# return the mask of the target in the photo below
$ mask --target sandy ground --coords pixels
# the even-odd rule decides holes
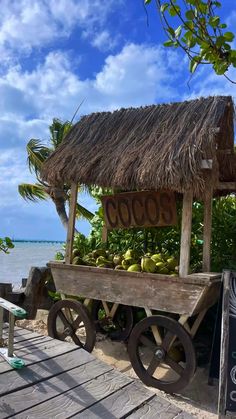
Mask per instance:
[[[218,385],[217,381],[213,386],[208,386],[208,370],[204,368],[198,368],[193,380],[181,394],[172,396],[154,388],[151,388],[154,392],[168,400],[184,410],[201,419],[217,419],[217,412]],[[114,342],[102,335],[97,333],[97,341],[93,353],[96,357],[118,369],[120,371],[132,377],[138,378],[137,377],[131,366],[127,351],[127,346],[122,342]],[[19,326],[33,330],[41,334],[47,334],[46,319],[48,313],[42,310],[38,310],[37,319],[32,321],[23,320],[17,322]]]

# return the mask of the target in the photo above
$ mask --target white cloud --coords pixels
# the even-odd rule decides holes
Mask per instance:
[[[49,53],[44,62],[31,72],[23,71],[19,65],[11,68],[0,80],[0,87],[4,85],[5,97],[12,95],[12,100],[8,103],[7,112],[15,113],[14,97],[20,104],[21,113],[26,117],[29,111],[29,106],[38,115],[39,119],[49,120],[54,117],[71,118],[79,103],[85,99],[82,109],[82,114],[94,111],[108,109],[112,109],[124,106],[135,106],[173,99],[179,95],[172,81],[177,79],[182,67],[178,64],[176,72],[172,71],[173,65],[178,59],[176,52],[168,51],[161,47],[154,47],[145,45],[128,44],[117,55],[110,55],[106,58],[103,68],[91,79],[82,80],[75,73],[70,63],[70,57],[61,52]],[[4,112],[4,106],[1,111]]]
[[[87,37],[93,45],[100,47],[99,40],[99,34],[103,33],[108,17],[122,1],[109,0],[109,2],[105,2],[101,0],[1,0],[0,29],[0,52],[6,63],[17,58],[22,53],[30,54],[33,48],[44,47],[54,41],[65,37],[69,37],[74,29],[77,28],[81,34],[86,31]],[[112,41],[110,37],[109,43],[112,47]],[[108,39],[106,43],[108,48]]]
[[[0,207],[8,208],[15,204],[25,211],[29,205],[18,196],[17,187],[19,183],[33,180],[27,169],[25,144],[31,138],[49,139],[48,126],[54,116],[64,120],[71,118],[75,110],[82,99],[86,99],[79,113],[85,114],[93,111],[110,110],[121,107],[136,106],[154,103],[160,101],[167,101],[175,99],[179,94],[175,86],[178,76],[178,72],[172,73],[172,65],[178,58],[175,52],[170,52],[161,47],[131,44],[125,46],[117,55],[109,55],[100,71],[91,79],[81,80],[71,65],[69,56],[61,52],[55,52],[48,54],[44,62],[31,71],[23,71],[19,65],[15,66],[8,70],[4,76],[0,77],[0,144],[2,152],[0,156],[1,176],[0,180],[1,196]],[[33,211],[38,206],[30,205]]]
[[[228,81],[224,76],[220,76],[215,74],[213,69],[209,68],[201,67],[196,74],[190,83],[190,92],[188,95],[184,94],[184,99],[189,100],[198,97],[204,97],[218,95],[229,95],[236,99],[236,85]],[[230,78],[236,82],[236,69],[231,69],[227,74]]]
[[[114,49],[117,46],[118,42],[118,37],[114,37],[112,38],[110,33],[108,30],[104,30],[100,32],[99,32],[96,34],[95,35],[91,42],[93,46],[97,47],[100,50],[106,52],[104,51],[109,51]]]

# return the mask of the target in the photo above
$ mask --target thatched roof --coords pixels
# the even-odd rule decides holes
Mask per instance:
[[[51,184],[68,183],[75,181],[82,184],[116,188],[124,190],[141,190],[166,188],[182,192],[191,187],[198,196],[204,189],[206,180],[205,175],[207,171],[202,170],[202,159],[213,159],[216,176],[215,180],[236,180],[236,167],[234,153],[234,136],[233,127],[234,109],[232,97],[217,96],[178,103],[157,105],[135,108],[122,109],[112,112],[94,113],[83,117],[72,129],[58,148],[46,161],[42,174],[44,180]]]

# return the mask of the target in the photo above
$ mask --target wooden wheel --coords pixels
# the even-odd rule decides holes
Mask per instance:
[[[103,302],[99,300],[94,300],[92,305],[91,312],[91,317],[94,322],[95,326],[97,332],[104,333],[108,334],[111,339],[118,341],[126,340],[129,336],[133,326],[133,312],[131,307],[126,305],[116,304]],[[114,316],[113,313],[114,307],[115,309]]]
[[[131,333],[128,344],[128,350],[132,366],[137,375],[146,385],[154,387],[169,393],[175,393],[180,391],[189,383],[193,376],[196,368],[196,356],[190,335],[186,331],[176,320],[163,316],[149,316],[142,320],[136,325]]]
[[[48,319],[48,334],[53,338],[58,339],[64,341],[73,341],[77,345],[90,352],[93,350],[95,343],[96,337],[96,333],[94,325],[89,316],[89,312],[85,306],[76,300],[64,299],[66,300],[61,300],[55,303],[49,312]]]

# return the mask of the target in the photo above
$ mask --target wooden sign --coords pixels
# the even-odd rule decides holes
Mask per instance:
[[[173,192],[163,190],[158,192],[154,191],[130,192],[107,196],[103,196],[102,199],[105,223],[108,229],[126,228],[135,227],[149,227],[174,225],[177,221],[177,214],[176,209],[175,196]]]
[[[219,378],[218,418],[224,418],[236,412],[236,272],[224,271],[222,276],[223,282],[222,293],[220,302],[221,307],[219,307],[216,323],[215,337],[213,343],[213,357],[211,360],[211,365],[210,378]]]

